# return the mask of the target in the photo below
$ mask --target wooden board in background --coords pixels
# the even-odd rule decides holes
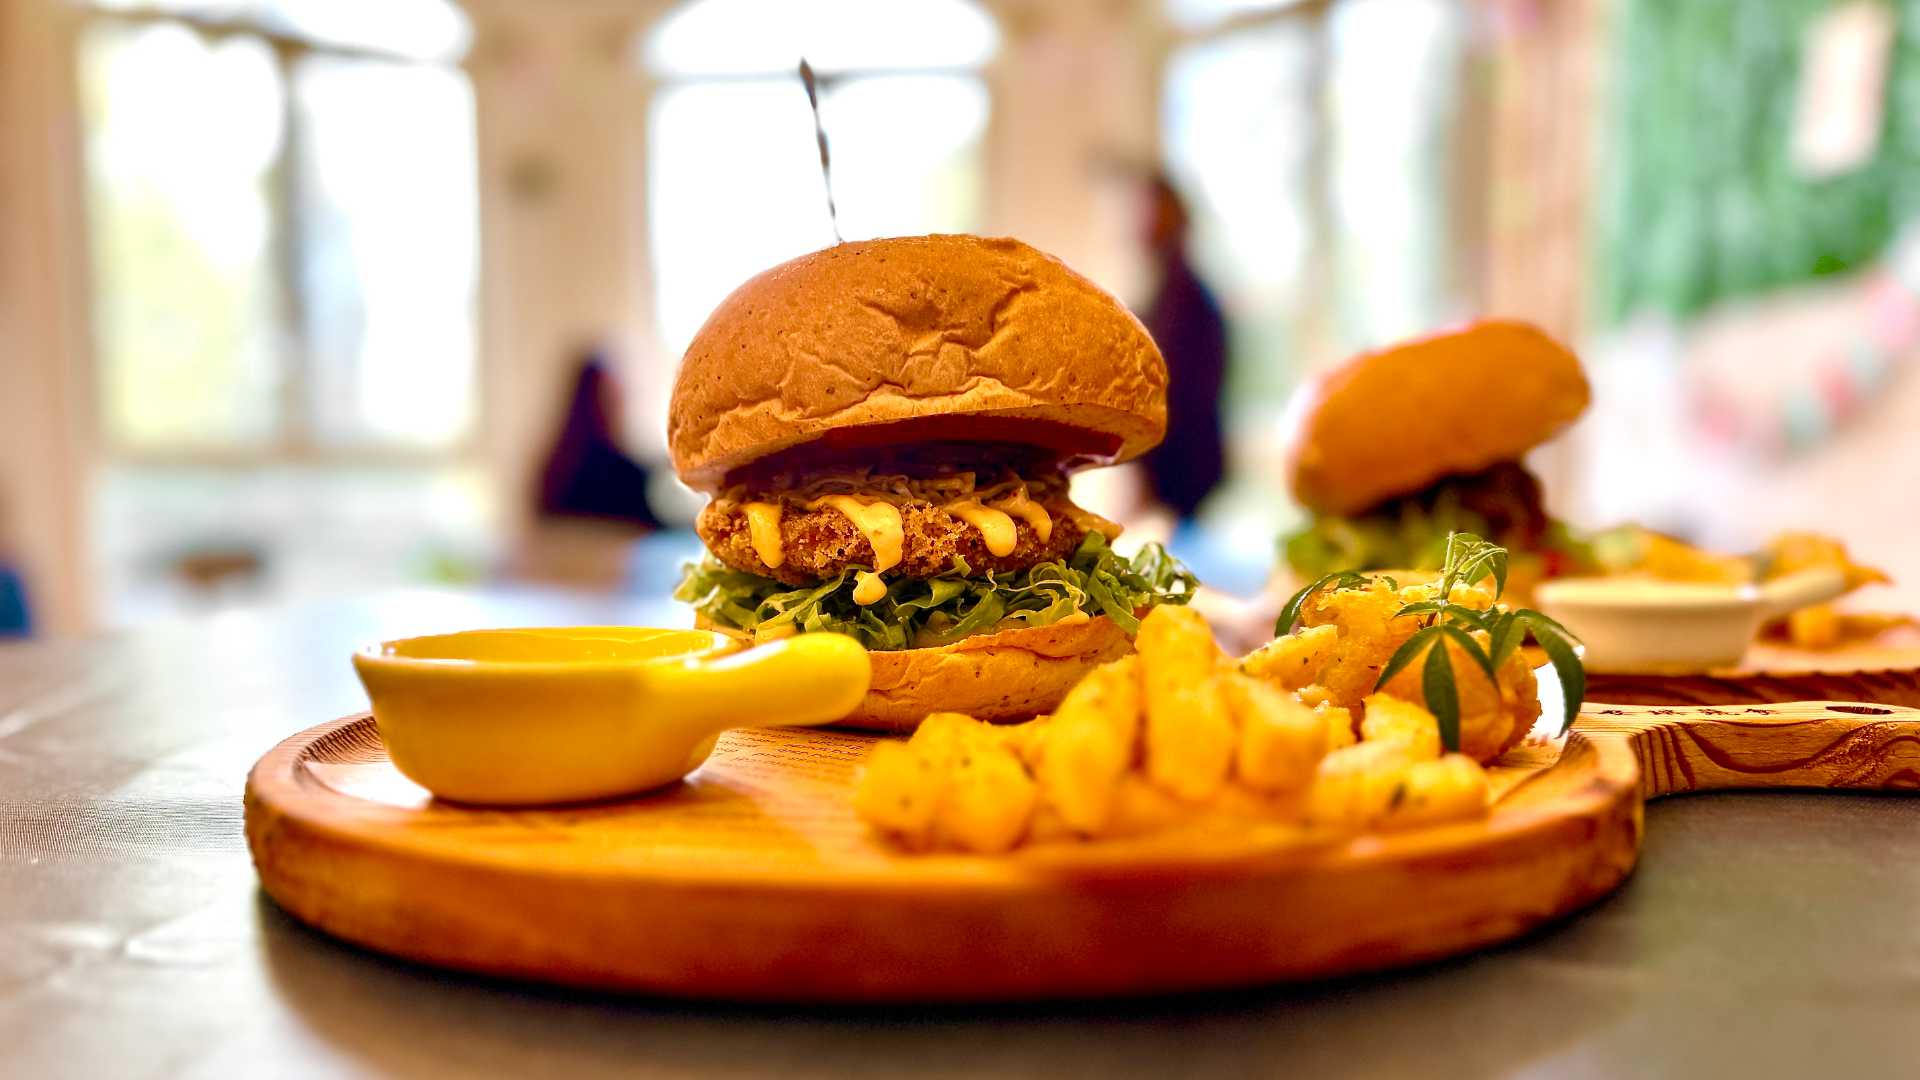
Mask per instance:
[[[1563,743],[1524,746],[1495,766],[1496,805],[1484,820],[1403,833],[1329,839],[1284,826],[1076,846],[1041,846],[1004,858],[899,855],[872,840],[849,810],[854,770],[873,736],[801,731],[733,732],[691,780],[648,797],[561,809],[483,810],[436,802],[392,769],[370,716],[346,718],[291,737],[256,764],[246,787],[246,833],[265,890],[295,917],[354,943],[430,964],[556,983],[708,998],[803,1001],[999,1000],[1169,992],[1328,976],[1416,963],[1510,939],[1592,903],[1622,882],[1637,859],[1646,797],[1727,787],[1920,788],[1920,712],[1875,706],[1810,705],[1727,709],[1595,708]]]
[[[1754,644],[1741,667],[1694,674],[1588,674],[1587,701],[1637,705],[1720,705],[1810,701],[1852,701],[1920,708],[1920,629],[1908,627],[1885,633],[1873,642],[1832,650],[1807,650],[1767,641]]]

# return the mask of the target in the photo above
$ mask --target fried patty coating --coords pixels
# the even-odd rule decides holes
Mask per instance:
[[[778,569],[767,567],[754,549],[742,504],[723,498],[707,505],[696,522],[697,532],[712,554],[730,567],[800,586],[833,577],[848,567],[870,568],[875,558],[871,544],[840,511],[787,506],[780,523],[785,559]],[[930,578],[950,572],[956,555],[964,559],[974,573],[1018,571],[1042,562],[1065,559],[1077,548],[1087,531],[1081,512],[1060,498],[1040,502],[1054,521],[1049,539],[1043,542],[1028,523],[1015,518],[1017,545],[1007,556],[997,556],[988,551],[977,528],[933,504],[913,501],[902,505],[903,549],[901,562],[883,573],[885,577]]]

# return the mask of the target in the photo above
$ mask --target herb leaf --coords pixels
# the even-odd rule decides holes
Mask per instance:
[[[1496,669],[1516,651],[1527,635],[1527,625],[1514,611],[1503,611],[1494,617],[1489,627],[1490,657]]]
[[[1434,628],[1442,635],[1458,644],[1482,670],[1497,688],[1496,670],[1488,654],[1479,642],[1459,626],[1451,624],[1442,624]]]
[[[1287,601],[1276,621],[1274,632],[1276,638],[1290,633],[1298,621],[1304,605],[1312,595],[1330,584],[1338,588],[1349,588],[1364,585],[1368,580],[1366,575],[1353,571],[1336,571],[1322,576],[1299,590]]]
[[[1441,614],[1458,623],[1480,630],[1490,630],[1489,613],[1461,605],[1435,600],[1417,602],[1403,606],[1394,613],[1394,618],[1426,614]]]
[[[1443,642],[1436,637],[1428,651],[1423,668],[1423,690],[1428,708],[1436,718],[1442,745],[1447,752],[1457,752],[1460,746],[1459,703],[1451,662]]]
[[[1376,682],[1376,690],[1384,686],[1419,656],[1421,650],[1431,644],[1434,638],[1431,627],[1416,632],[1396,650],[1382,670]]]
[[[1541,612],[1531,609],[1519,609],[1515,614],[1534,626],[1544,626],[1562,637],[1572,641],[1579,641],[1578,637],[1557,621]]]
[[[1584,698],[1586,679],[1583,665],[1567,637],[1557,629],[1558,624],[1542,616],[1545,622],[1535,623],[1531,618],[1538,613],[1523,611],[1518,614],[1520,619],[1529,623],[1533,636],[1547,654],[1551,665],[1561,685],[1563,702],[1563,721],[1560,733],[1564,735],[1577,717]]]
[[[1475,584],[1490,574],[1495,580],[1495,600],[1504,593],[1509,567],[1509,558],[1507,550],[1472,533],[1454,532],[1448,535],[1437,598],[1444,600],[1450,599],[1452,588],[1458,584]]]

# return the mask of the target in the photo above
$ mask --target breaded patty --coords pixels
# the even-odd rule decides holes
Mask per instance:
[[[751,541],[746,517],[740,503],[725,499],[708,504],[695,524],[702,541],[719,560],[735,568],[800,586],[833,577],[849,566],[871,567],[875,561],[872,546],[844,515],[831,507],[811,510],[788,506],[780,523],[786,559],[778,569],[768,567],[758,556]],[[915,502],[902,505],[903,551],[901,562],[883,573],[885,577],[935,577],[949,572],[958,554],[974,573],[1019,571],[1040,562],[1065,559],[1077,548],[1087,531],[1063,499],[1041,502],[1054,521],[1050,537],[1044,543],[1026,522],[1016,519],[1017,545],[1007,556],[996,556],[988,551],[977,528],[932,504]]]

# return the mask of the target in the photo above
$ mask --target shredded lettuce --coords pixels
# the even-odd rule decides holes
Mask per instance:
[[[1286,562],[1302,577],[1315,578],[1342,570],[1408,569],[1413,570],[1438,570],[1444,561],[1446,538],[1450,532],[1484,534],[1489,531],[1481,517],[1444,499],[1429,511],[1410,499],[1399,504],[1397,514],[1376,513],[1360,517],[1321,516],[1282,540]]]
[[[897,650],[941,645],[997,628],[1048,626],[1081,611],[1109,617],[1131,635],[1138,630],[1138,611],[1160,604],[1185,604],[1198,586],[1193,574],[1157,544],[1144,545],[1129,561],[1113,552],[1103,535],[1091,531],[1068,560],[1045,562],[1016,573],[975,576],[959,557],[949,574],[930,579],[899,578],[889,581],[886,597],[865,606],[853,602],[856,567],[817,585],[798,587],[732,568],[709,556],[688,566],[674,595],[719,626],[768,637],[794,632],[832,631],[852,635],[872,650]]]
[[[1439,570],[1445,561],[1447,538],[1450,533],[1495,534],[1482,516],[1464,507],[1446,492],[1429,507],[1411,499],[1398,502],[1392,509],[1355,517],[1321,516],[1281,540],[1285,562],[1302,578],[1310,579],[1345,570],[1379,570],[1386,569]],[[1554,521],[1534,552],[1515,548],[1514,558],[1525,559],[1557,552],[1568,567],[1583,567],[1594,561],[1588,545],[1572,534],[1561,522]],[[1496,541],[1510,543],[1509,538],[1495,536]]]

